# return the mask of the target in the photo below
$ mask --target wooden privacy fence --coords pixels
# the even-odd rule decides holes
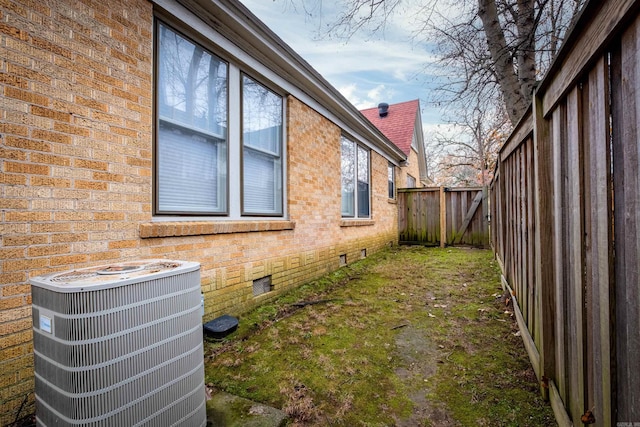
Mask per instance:
[[[398,189],[399,225],[399,240],[401,244],[416,244],[437,246],[454,245],[471,245],[481,247],[488,246],[489,242],[488,209],[487,204],[486,191],[479,187],[453,188],[433,187],[431,188]]]
[[[640,426],[640,163],[640,36],[639,1],[589,1],[550,71],[538,87],[531,109],[520,122],[500,152],[495,178],[490,189],[492,243],[503,270],[503,285],[512,292],[516,316],[543,393],[548,394],[559,425]]]

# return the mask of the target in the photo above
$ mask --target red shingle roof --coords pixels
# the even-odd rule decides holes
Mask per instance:
[[[361,113],[385,135],[390,140],[409,157],[415,127],[415,123],[419,106],[419,99],[390,105],[389,104],[388,115],[384,117],[379,117],[378,107],[362,110]]]

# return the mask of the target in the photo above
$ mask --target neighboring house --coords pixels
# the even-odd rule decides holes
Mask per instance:
[[[398,147],[407,157],[407,161],[400,170],[400,175],[395,180],[402,186],[409,188],[428,186],[431,182],[427,173],[426,159],[419,100],[418,99],[395,104],[380,103],[377,108],[361,110],[362,114]]]
[[[241,4],[231,0],[116,0],[108,2],[89,0],[54,0],[46,2],[7,1],[0,4],[0,216],[0,426],[33,412],[34,388],[30,278],[47,273],[138,259],[161,258],[196,261],[201,264],[201,283],[205,301],[205,322],[224,313],[238,314],[272,297],[398,241],[397,207],[388,190],[395,184],[389,178],[408,157],[336,90]]]

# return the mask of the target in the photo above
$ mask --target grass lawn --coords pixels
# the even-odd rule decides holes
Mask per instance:
[[[222,390],[282,409],[290,416],[292,426],[556,426],[549,404],[541,399],[536,381],[510,309],[502,297],[498,268],[489,250],[462,248],[398,247],[381,252],[339,270],[241,316],[239,330],[222,342],[206,342],[205,347],[206,381],[213,390]]]

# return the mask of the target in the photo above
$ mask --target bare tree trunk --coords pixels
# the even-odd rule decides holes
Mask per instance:
[[[486,180],[486,165],[487,161],[486,157],[484,139],[486,136],[483,131],[482,123],[483,115],[479,115],[477,119],[475,133],[474,131],[477,147],[477,152],[480,164],[479,163],[479,167],[481,175],[481,183],[484,188],[487,185]]]
[[[518,16],[516,24],[518,33],[518,43],[516,49],[518,61],[518,75],[521,87],[521,96],[525,100],[527,107],[531,101],[533,90],[536,80],[535,40],[535,19],[534,0],[517,0]]]
[[[517,122],[527,109],[528,103],[513,65],[513,58],[508,47],[503,30],[500,25],[495,0],[478,0],[478,14],[482,22],[487,41],[488,46],[495,68],[496,75],[509,117],[513,125]]]

